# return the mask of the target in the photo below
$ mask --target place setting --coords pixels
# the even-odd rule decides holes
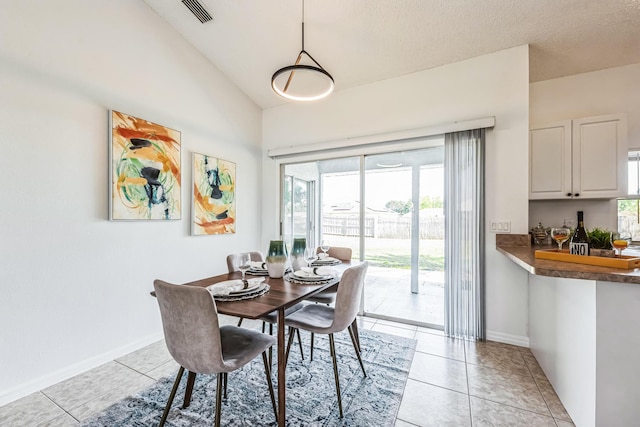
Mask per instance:
[[[330,248],[329,244],[325,241],[323,241],[320,247],[322,253],[317,253],[315,260],[311,264],[311,266],[328,266],[339,265],[343,262],[336,258],[329,256],[328,252]]]
[[[250,262],[248,270],[246,270],[246,273],[250,275],[257,276],[268,276],[269,274],[267,268],[266,262],[260,261],[254,261]]]
[[[318,285],[333,282],[338,280],[338,272],[332,268],[326,267],[315,267],[312,266],[308,267],[303,267],[299,270],[293,271],[287,274],[286,279],[290,282],[307,285],[311,284]]]
[[[224,281],[208,286],[207,289],[214,297],[215,301],[236,301],[254,298],[262,295],[269,291],[270,287],[266,282],[264,278],[252,278],[247,280],[237,279]]]

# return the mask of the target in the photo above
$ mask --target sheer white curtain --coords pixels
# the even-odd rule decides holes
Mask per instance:
[[[445,134],[445,322],[444,329],[447,336],[478,340],[485,340],[484,290],[485,286],[484,257],[484,128]]]

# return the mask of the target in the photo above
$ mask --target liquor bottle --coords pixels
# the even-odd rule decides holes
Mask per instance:
[[[577,211],[577,217],[578,225],[575,230],[571,238],[570,243],[570,254],[581,255],[585,256],[589,255],[589,251],[590,243],[589,238],[584,227],[583,215],[583,211]]]

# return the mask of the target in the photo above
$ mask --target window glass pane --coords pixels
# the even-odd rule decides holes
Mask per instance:
[[[618,200],[618,231],[631,233],[633,242],[640,242],[640,200],[637,199],[640,194],[640,150],[629,151],[628,160],[628,193],[631,198]]]
[[[628,161],[628,195],[640,195],[640,174],[639,164],[640,162],[640,151],[630,151]]]

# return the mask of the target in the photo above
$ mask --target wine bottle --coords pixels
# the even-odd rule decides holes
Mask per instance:
[[[571,254],[588,256],[589,254],[590,243],[589,238],[584,227],[583,215],[583,211],[577,211],[577,217],[578,225],[575,230],[571,238],[570,243],[570,252]]]

